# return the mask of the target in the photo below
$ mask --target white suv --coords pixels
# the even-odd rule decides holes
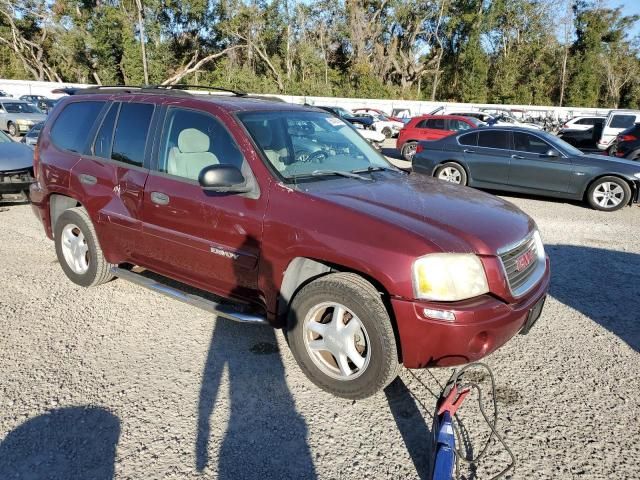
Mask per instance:
[[[605,117],[599,116],[575,116],[564,123],[561,128],[563,130],[574,130],[585,131],[593,127],[597,124],[603,125]]]
[[[609,153],[609,149],[618,134],[624,130],[640,122],[640,111],[636,110],[611,110],[606,118],[600,139],[596,143],[598,150],[607,150]]]

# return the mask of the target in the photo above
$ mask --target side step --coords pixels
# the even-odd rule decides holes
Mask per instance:
[[[241,312],[228,305],[221,304],[200,296],[184,292],[173,287],[164,284],[135,272],[117,267],[112,267],[111,272],[117,277],[131,282],[185,303],[207,311],[221,317],[242,323],[261,324],[266,324],[268,323],[265,317],[253,314]]]

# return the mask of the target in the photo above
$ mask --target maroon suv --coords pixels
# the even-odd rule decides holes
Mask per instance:
[[[289,345],[302,370],[317,386],[342,397],[363,398],[385,387],[398,373],[400,365],[410,368],[456,365],[476,360],[497,349],[517,333],[526,333],[540,315],[549,284],[549,263],[534,221],[510,203],[484,193],[395,169],[346,122],[322,110],[259,99],[243,95],[205,95],[180,89],[152,88],[97,88],[70,92],[48,117],[37,146],[34,165],[36,181],[30,189],[33,208],[54,244],[62,269],[74,283],[93,287],[118,276],[237,321],[262,322],[286,329]]]

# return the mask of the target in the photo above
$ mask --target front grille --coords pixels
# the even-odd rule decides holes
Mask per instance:
[[[538,246],[535,235],[533,235],[512,249],[500,254],[500,257],[505,271],[511,292],[517,296],[523,288],[531,278],[539,265],[540,261],[540,253],[538,250]],[[524,268],[518,271],[517,261],[521,256],[529,252],[533,253],[533,260]]]

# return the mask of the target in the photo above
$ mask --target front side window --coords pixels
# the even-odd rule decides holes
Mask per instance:
[[[456,119],[452,119],[448,121],[449,125],[449,130],[459,131],[466,130],[470,129],[471,127],[469,124],[461,120]]]
[[[200,173],[206,167],[219,164],[231,165],[243,170],[244,164],[244,158],[236,143],[229,133],[219,120],[206,113],[176,108],[171,108],[168,113],[165,122],[160,159],[158,170],[175,176],[197,181]]]
[[[552,148],[549,144],[536,136],[520,132],[514,132],[513,135],[515,151],[539,154],[544,154]]]
[[[113,142],[111,157],[114,160],[137,166],[142,166],[144,159],[146,141],[154,108],[154,104],[134,103],[126,103],[121,106],[117,121]]]
[[[613,128],[627,128],[633,126],[635,122],[635,115],[614,115],[611,122],[610,127]]]
[[[319,112],[297,111],[261,111],[240,113],[238,116],[251,135],[257,145],[271,165],[286,179],[304,176],[319,176],[328,171],[337,172],[351,172],[370,168],[393,169],[387,161],[371,147],[369,143],[355,130],[342,120],[333,116]]]
[[[89,134],[105,102],[99,101],[83,101],[67,104],[56,119],[50,134],[52,141],[57,147],[74,152],[82,153],[88,141]]]
[[[508,149],[508,131],[503,131],[492,130],[488,131],[478,132],[478,146],[482,147],[498,149]]]

